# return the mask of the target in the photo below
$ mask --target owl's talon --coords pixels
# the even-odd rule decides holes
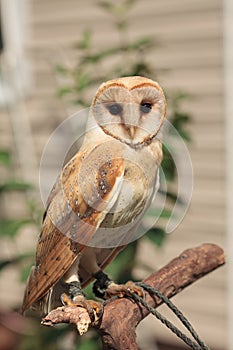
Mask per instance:
[[[72,305],[72,301],[70,297],[65,293],[62,293],[60,298],[63,305],[64,306],[70,306]]]
[[[61,296],[61,300],[64,306],[69,306],[82,307],[87,310],[88,313],[92,323],[102,317],[103,312],[103,308],[102,303],[92,300],[88,300],[82,295],[78,295],[71,299],[65,292]]]
[[[126,288],[131,292],[135,293],[140,297],[144,299],[145,299],[145,294],[143,288],[139,286],[135,283],[132,281],[128,281],[125,285]]]
[[[132,281],[128,281],[126,284],[120,285],[113,283],[115,282],[110,283],[105,292],[105,296],[107,299],[112,297],[115,296],[119,297],[120,298],[127,296],[131,296],[131,293],[135,293],[140,297],[144,298],[144,292],[142,288],[138,286]]]

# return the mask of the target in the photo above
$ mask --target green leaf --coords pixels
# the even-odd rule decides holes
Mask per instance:
[[[7,167],[11,165],[11,155],[9,151],[4,150],[0,150],[0,164],[1,164]]]
[[[182,138],[187,142],[191,142],[192,139],[188,132],[184,130],[179,130],[179,133]]]
[[[190,119],[189,116],[182,114],[176,115],[178,114],[176,114],[171,121],[173,125],[177,130],[179,133],[180,129],[183,129],[189,120]]]
[[[19,229],[28,224],[34,223],[32,219],[20,219],[18,220],[4,220],[0,221],[0,236],[11,237],[15,237],[19,230]]]
[[[81,106],[82,107],[86,108],[90,107],[90,104],[88,100],[88,102],[83,99],[75,99],[77,100],[72,100],[72,104]]]
[[[150,66],[146,63],[141,61],[142,62],[137,62],[133,65],[132,66],[131,70],[128,72],[127,71],[127,76],[145,76],[149,76],[151,74],[152,70]]]
[[[26,282],[28,278],[32,265],[32,263],[30,263],[26,265],[20,272],[20,281],[22,282]]]
[[[162,161],[161,166],[163,170],[165,177],[168,182],[172,182],[175,178],[176,172],[176,167],[174,162],[172,158],[169,153],[164,152],[164,156]]]
[[[108,11],[112,12],[114,7],[114,5],[107,1],[100,1],[99,0],[98,5]]]
[[[81,39],[77,45],[76,46],[77,48],[85,50],[89,49],[91,46],[91,44],[92,34],[90,30],[85,30],[83,33],[83,35]]]
[[[181,125],[186,123],[190,121],[191,117],[188,114],[184,113],[177,112],[174,114],[173,121],[173,125],[174,123],[177,124],[181,124]]]
[[[101,52],[85,55],[82,59],[81,64],[88,63],[95,64],[106,58],[110,56],[114,56],[116,54],[120,51],[125,50],[125,48],[121,47],[113,47],[115,48],[110,48],[105,50],[99,51]]]
[[[175,93],[172,98],[172,104],[174,109],[177,109],[182,101],[188,99],[186,98],[190,98],[190,95],[187,93],[183,91],[179,91]]]
[[[161,189],[160,189],[157,191],[165,196],[174,203],[177,201],[178,204],[183,205],[185,204],[185,202],[182,198],[177,196],[177,194],[173,192],[168,190],[166,191],[165,191]]]
[[[31,198],[27,200],[26,204],[28,208],[30,215],[35,225],[39,228],[41,227],[41,221],[44,213],[44,209],[39,202],[32,198]]]
[[[179,204],[183,204],[183,202],[178,198],[177,194],[174,193],[170,191],[167,191],[166,194],[167,198],[174,202],[178,201],[179,202],[181,203]]]
[[[151,217],[158,217],[158,214],[160,218],[164,218],[166,219],[171,217],[172,211],[168,209],[163,209],[161,213],[160,209],[159,211],[155,209],[150,208],[146,213],[146,215],[150,216]]]
[[[76,88],[77,92],[79,92],[85,89],[89,86],[91,80],[89,74],[85,73],[81,74],[78,74],[76,84]]]
[[[17,256],[10,259],[6,259],[0,260],[0,271],[6,267],[10,265],[20,263],[22,261],[30,258],[31,259],[34,255],[34,253],[26,253],[24,254],[20,254]]]
[[[94,337],[90,339],[86,339],[82,341],[77,345],[76,349],[79,350],[99,350],[101,348],[99,342],[99,340],[95,337]]]
[[[167,219],[171,217],[172,211],[168,209],[163,209],[163,210],[160,215],[161,218],[166,218]]]
[[[135,0],[125,0],[120,2],[116,2],[104,1],[104,0],[98,2],[99,6],[106,10],[108,12],[115,16],[115,18],[121,19],[123,22],[123,20],[127,13],[133,5],[135,2]]]
[[[62,337],[69,331],[68,325],[59,325],[59,327],[57,328],[44,328],[43,326],[40,336],[40,341],[42,344],[43,345],[39,348],[41,349],[43,348],[47,350],[47,349],[57,349],[57,347],[51,347],[51,348],[48,346],[52,344],[56,344],[56,342],[60,340],[58,339]]]
[[[71,93],[72,91],[73,93],[73,88],[68,86],[64,86],[60,88],[59,88],[57,92],[58,96],[62,97],[66,95]]]
[[[153,38],[149,37],[143,37],[130,44],[120,46],[116,46],[111,48],[100,51],[97,53],[90,54],[86,55],[84,55],[82,59],[81,64],[90,63],[95,64],[108,57],[113,56],[114,56],[120,52],[127,52],[132,51],[130,52],[135,52],[151,48],[154,46],[155,42]]]
[[[85,294],[88,296],[88,299],[95,299],[95,296],[92,289],[93,287],[93,282],[91,282],[91,283],[87,285],[84,289]]]
[[[79,337],[77,339],[75,350],[98,350],[102,349],[102,347],[100,343],[100,339],[96,331],[92,330],[89,330],[88,333],[88,337],[83,337],[85,338]]]
[[[58,74],[65,75],[69,76],[70,74],[70,69],[65,67],[66,66],[59,65],[61,64],[56,64],[54,67],[54,69]]]
[[[123,283],[130,279],[132,279],[132,270],[134,265],[137,247],[138,245],[138,241],[134,241],[126,246],[126,248],[120,252],[107,268],[106,270],[113,279],[114,281],[119,283]]]
[[[157,228],[151,228],[145,235],[152,243],[159,247],[161,247],[164,242],[166,234],[164,229],[156,227]]]
[[[0,185],[0,193],[2,192],[17,191],[21,191],[30,190],[34,188],[35,187],[31,184],[26,182],[14,180],[10,180]]]
[[[12,260],[8,259],[4,260],[0,260],[0,272],[2,270],[9,265],[12,264]]]
[[[132,43],[131,43],[127,46],[128,50],[134,51],[139,51],[143,49],[146,49],[153,48],[156,43],[155,39],[152,37],[146,36],[148,37],[143,37],[136,40]]]

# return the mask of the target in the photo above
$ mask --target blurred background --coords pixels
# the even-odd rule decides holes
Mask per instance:
[[[223,2],[219,0],[155,0],[96,1],[58,0],[1,0],[0,29],[0,186],[0,349],[66,349],[100,349],[95,332],[89,332],[81,341],[74,331],[63,327],[52,330],[41,328],[39,319],[21,319],[17,312],[21,304],[26,278],[33,259],[36,239],[39,231],[43,210],[39,189],[39,167],[43,149],[54,129],[72,113],[90,105],[93,95],[100,82],[122,75],[144,75],[158,81],[166,92],[168,105],[168,118],[178,130],[186,143],[190,152],[194,174],[194,186],[191,204],[184,219],[175,232],[169,235],[164,234],[163,223],[169,215],[169,207],[163,211],[160,224],[151,234],[130,246],[108,270],[119,281],[125,280],[130,276],[135,279],[142,279],[186,249],[209,241],[227,247],[227,226],[226,151],[225,132],[226,124],[224,100],[223,13]],[[174,301],[182,310],[205,341],[214,350],[230,349],[231,344],[228,329],[228,319],[230,300],[227,291],[227,268],[223,267],[199,281],[175,297]],[[138,342],[141,349],[185,349],[180,341],[153,317],[147,317],[138,328]],[[169,185],[170,202],[175,199],[176,177],[174,165],[165,150],[164,167]],[[164,306],[159,310],[173,320]],[[49,172],[54,168],[51,161]]]

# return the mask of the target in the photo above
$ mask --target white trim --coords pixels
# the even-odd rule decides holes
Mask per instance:
[[[1,58],[1,69],[0,104],[11,103],[17,98],[25,96],[30,91],[31,83],[30,67],[25,53],[26,43],[28,40],[29,32],[27,23],[28,13],[28,0],[0,0],[1,10],[2,32],[4,49]]]
[[[24,97],[30,93],[31,85],[31,78],[29,62],[26,55],[26,45],[29,33],[27,26],[28,10],[28,0],[0,0],[3,38],[3,53],[1,57],[0,66],[1,71],[0,80],[0,105],[5,107],[11,121],[15,143],[17,151],[23,179],[36,184],[38,172],[34,144],[31,131],[30,118],[25,104]]]
[[[224,56],[225,78],[225,103],[226,125],[226,154],[227,166],[226,170],[227,188],[226,187],[227,195],[227,212],[226,216],[227,230],[227,255],[228,277],[228,303],[227,307],[228,317],[228,350],[233,350],[233,274],[233,92],[233,21],[233,0],[224,0]]]

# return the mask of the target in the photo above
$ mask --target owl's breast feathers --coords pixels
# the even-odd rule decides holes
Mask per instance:
[[[102,230],[106,228],[106,234],[100,232],[103,236],[103,240],[107,239],[116,245],[120,242],[122,244],[126,244],[135,239],[136,230],[143,216],[150,205],[158,186],[158,171],[162,158],[162,146],[160,141],[156,140],[153,144],[140,150],[131,149],[123,155],[125,156],[124,163],[125,167],[124,172],[124,176],[121,182],[121,188],[118,194],[117,199],[111,209],[106,215],[100,226]],[[95,236],[101,239],[100,233]],[[125,144],[124,148],[129,148]]]

